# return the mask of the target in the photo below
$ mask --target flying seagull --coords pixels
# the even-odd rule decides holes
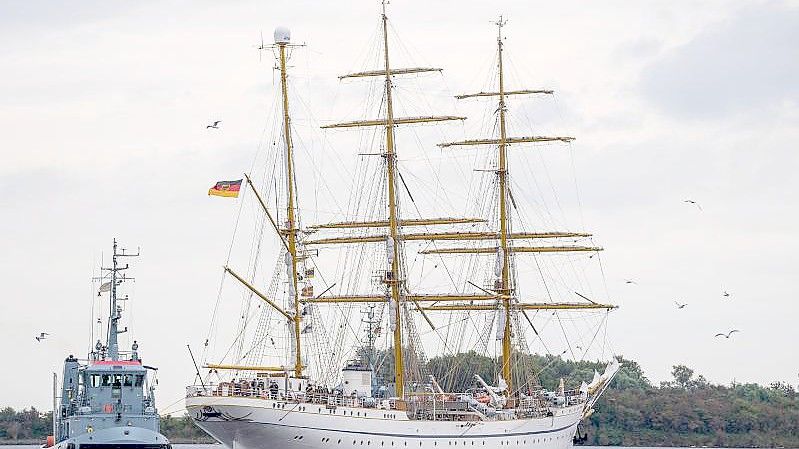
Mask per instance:
[[[701,212],[703,210],[700,204],[693,200],[689,199],[682,201],[685,203],[691,204],[695,205]]]
[[[217,120],[212,123],[214,124],[208,125],[206,127],[206,129],[211,128],[215,129],[219,129],[219,123],[221,123],[221,120]]]
[[[714,336],[717,337],[718,337],[722,336],[728,339],[729,339],[732,334],[736,332],[740,332],[740,331],[736,329],[732,329],[734,330],[731,330],[727,333],[718,333]]]
[[[723,297],[727,298],[731,296],[726,290],[724,290],[722,296],[723,294]]]
[[[46,338],[49,334],[45,332],[41,332],[38,336],[35,336],[35,339],[39,342],[46,339]]]
[[[678,309],[682,309],[687,306],[687,303],[683,304],[681,304],[677,301],[674,301]]]
[[[693,204],[701,213],[702,209],[702,205],[693,200],[683,200],[683,203]]]
[[[625,279],[625,284],[636,284],[637,286],[637,282],[634,281],[630,279]]]

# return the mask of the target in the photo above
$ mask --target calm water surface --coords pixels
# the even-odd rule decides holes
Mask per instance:
[[[173,444],[173,449],[222,449],[223,446],[216,444]],[[0,444],[0,449],[39,449],[42,447],[38,445],[4,445]],[[575,448],[596,449],[628,449],[626,447],[604,446],[575,446]],[[629,449],[683,449],[685,448],[654,447],[637,447]],[[727,449],[736,449],[734,448],[724,448]],[[746,448],[739,448],[742,449],[748,449]]]

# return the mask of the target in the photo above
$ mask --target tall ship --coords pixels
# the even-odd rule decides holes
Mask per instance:
[[[509,149],[530,144],[570,144],[572,137],[510,134],[508,98],[530,95],[552,95],[552,90],[507,88],[502,17],[498,20],[492,85],[487,90],[455,97],[489,101],[492,136],[446,142],[423,142],[429,135],[404,131],[424,123],[427,131],[467,117],[405,112],[412,109],[399,98],[408,90],[403,77],[437,76],[441,68],[392,65],[393,32],[384,1],[374,47],[376,65],[339,79],[371,82],[372,98],[362,103],[377,116],[320,126],[329,130],[360,130],[360,167],[345,181],[354,183],[343,220],[306,226],[309,208],[299,207],[299,192],[319,188],[335,194],[345,189],[323,185],[326,166],[316,167],[321,173],[302,173],[303,153],[292,116],[288,58],[296,48],[286,28],[275,29],[273,50],[281,89],[276,112],[281,119],[262,171],[245,173],[239,210],[254,210],[254,230],[244,253],[246,272],[233,265],[233,243],[224,267],[223,280],[195,382],[187,387],[186,408],[196,424],[228,448],[439,447],[505,447],[568,448],[583,437],[577,429],[621,367],[614,357],[607,357],[603,372],[574,385],[540,385],[540,375],[566,351],[580,353],[598,338],[599,327],[583,340],[561,342],[567,349],[540,341],[548,322],[565,330],[581,319],[602,323],[616,306],[570,290],[573,299],[557,300],[555,284],[564,279],[557,270],[573,266],[572,255],[581,257],[579,263],[594,263],[601,248],[592,244],[590,233],[534,228],[522,207],[523,199],[515,186]],[[482,154],[473,172],[478,179],[464,189],[474,201],[473,216],[460,216],[447,210],[446,194],[414,195],[414,181],[423,185],[426,178],[405,168],[399,149],[417,143],[443,157],[473,147]],[[262,274],[260,254],[270,239],[278,252],[272,273]],[[225,309],[239,316],[238,325],[224,336]],[[243,298],[237,310],[225,301],[225,286]],[[550,292],[546,300],[533,301],[525,289]],[[440,174],[457,183],[459,171],[443,166]],[[533,276],[525,257],[532,257],[541,277]],[[425,207],[441,215],[424,216]],[[544,274],[559,277],[553,283]]]
[[[128,295],[120,296],[120,289],[124,283],[133,279],[125,273],[130,267],[127,262],[123,265],[120,261],[139,255],[119,248],[114,239],[111,267],[101,267],[101,276],[95,279],[100,282],[98,296],[107,296],[108,312],[107,319],[98,318],[91,326],[97,326],[100,334],[105,333],[105,339],[99,337],[85,359],[79,359],[70,354],[65,360],[60,388],[54,374],[53,435],[48,438],[46,447],[58,449],[172,449],[169,440],[160,433],[160,419],[155,402],[155,368],[143,364],[136,340],[127,351],[120,347],[118,335],[128,332],[128,327],[122,325],[124,302],[129,300]]]

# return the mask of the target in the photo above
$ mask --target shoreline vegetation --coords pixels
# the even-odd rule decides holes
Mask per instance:
[[[648,379],[635,361],[621,359],[622,368],[607,391],[597,404],[594,413],[582,424],[580,432],[589,434],[585,445],[605,446],[724,447],[799,447],[799,394],[793,386],[777,380],[766,387],[753,383],[711,384],[703,377],[684,365],[673,366],[672,380],[655,385]],[[17,411],[10,407],[0,408],[0,444],[41,444],[52,431],[51,412],[42,412],[34,408]],[[457,355],[437,357],[430,360],[428,366],[437,379],[455,387],[464,386],[475,373],[487,379],[494,378],[497,360],[471,352]],[[556,388],[561,378],[565,379],[567,386],[577,388],[582,381],[591,379],[595,369],[601,372],[605,364],[600,362],[568,361],[556,356],[531,356],[534,366],[545,367],[538,376],[541,385],[550,390]],[[174,443],[214,443],[186,414],[179,416],[164,415],[161,419],[161,431]]]

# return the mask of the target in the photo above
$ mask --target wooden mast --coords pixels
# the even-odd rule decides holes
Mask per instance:
[[[294,313],[294,318],[292,322],[295,341],[295,352],[294,371],[296,377],[302,377],[301,334],[301,316],[298,292],[297,253],[297,225],[295,215],[295,196],[296,188],[294,180],[293,145],[291,136],[286,65],[286,48],[288,44],[288,38],[276,43],[279,50],[283,119],[283,128],[286,164],[287,214],[286,227],[283,231],[286,235],[288,253],[290,258],[288,262],[291,286],[290,290]]]
[[[386,271],[384,282],[389,285],[389,306],[390,314],[393,318],[393,344],[396,393],[397,397],[404,397],[405,390],[404,361],[402,343],[402,316],[404,296],[403,289],[402,250],[400,228],[403,224],[419,225],[480,222],[475,219],[454,219],[400,220],[396,189],[397,167],[394,127],[402,125],[462,120],[466,117],[453,116],[394,117],[392,76],[430,72],[441,72],[440,68],[415,67],[411,68],[391,68],[389,56],[388,35],[388,20],[386,12],[386,1],[383,0],[381,13],[383,49],[383,65],[382,69],[353,73],[339,78],[384,77],[384,88],[386,103],[385,116],[377,119],[352,121],[323,126],[324,129],[381,126],[385,128],[385,151],[382,156],[386,158],[386,172],[388,217],[388,221],[342,223],[326,225],[323,227],[338,228],[352,228],[378,226],[388,226],[388,233],[384,238],[390,269]],[[432,322],[422,313],[432,327]]]
[[[552,232],[548,233],[511,233],[511,216],[508,208],[509,192],[508,182],[509,164],[506,151],[511,144],[531,142],[571,142],[574,138],[561,136],[535,136],[511,137],[507,135],[506,112],[506,95],[542,94],[551,95],[554,91],[542,89],[505,90],[502,28],[506,22],[501,15],[497,23],[497,47],[498,91],[472,94],[456,95],[457,100],[476,97],[498,97],[498,114],[499,134],[498,138],[475,139],[439,144],[440,148],[487,145],[498,145],[498,166],[496,171],[498,178],[498,210],[499,232],[496,237],[498,241],[496,247],[460,248],[447,248],[421,251],[426,254],[496,254],[497,266],[501,265],[501,271],[497,269],[495,290],[501,300],[501,311],[502,358],[501,374],[507,384],[508,395],[513,397],[512,358],[512,313],[517,310],[531,309],[535,310],[560,309],[615,308],[609,305],[560,303],[556,304],[532,304],[516,303],[517,298],[511,263],[511,255],[518,253],[554,253],[580,251],[600,251],[602,248],[583,246],[545,246],[527,247],[510,245],[510,241],[520,238],[534,238],[550,234],[553,238],[569,236],[569,233]],[[465,304],[425,307],[424,310],[486,310],[486,306],[476,306]],[[472,239],[483,239],[480,235]],[[575,232],[570,236],[577,236]]]
[[[396,200],[395,181],[396,162],[394,144],[394,115],[393,110],[391,73],[389,57],[386,4],[385,0],[382,4],[382,19],[385,87],[386,103],[386,121],[385,125],[386,141],[386,150],[388,194],[389,223],[390,239],[387,243],[387,251],[390,251],[391,278],[386,281],[390,284],[391,296],[390,306],[393,310],[394,319],[393,328],[394,363],[396,394],[400,398],[404,396],[404,360],[402,346],[402,328],[400,283],[401,281],[399,236],[398,209]]]
[[[502,375],[508,386],[508,393],[512,392],[511,353],[511,299],[508,295],[513,293],[510,276],[510,252],[508,247],[509,219],[507,207],[507,141],[505,113],[506,113],[504,86],[503,61],[502,55],[503,47],[501,30],[504,23],[501,16],[497,23],[498,29],[497,41],[498,53],[499,99],[498,103],[500,132],[499,143],[499,161],[498,166],[499,188],[499,203],[500,241],[498,258],[501,257],[502,266],[499,292],[506,297],[502,300],[504,319],[504,325],[502,343]]]

